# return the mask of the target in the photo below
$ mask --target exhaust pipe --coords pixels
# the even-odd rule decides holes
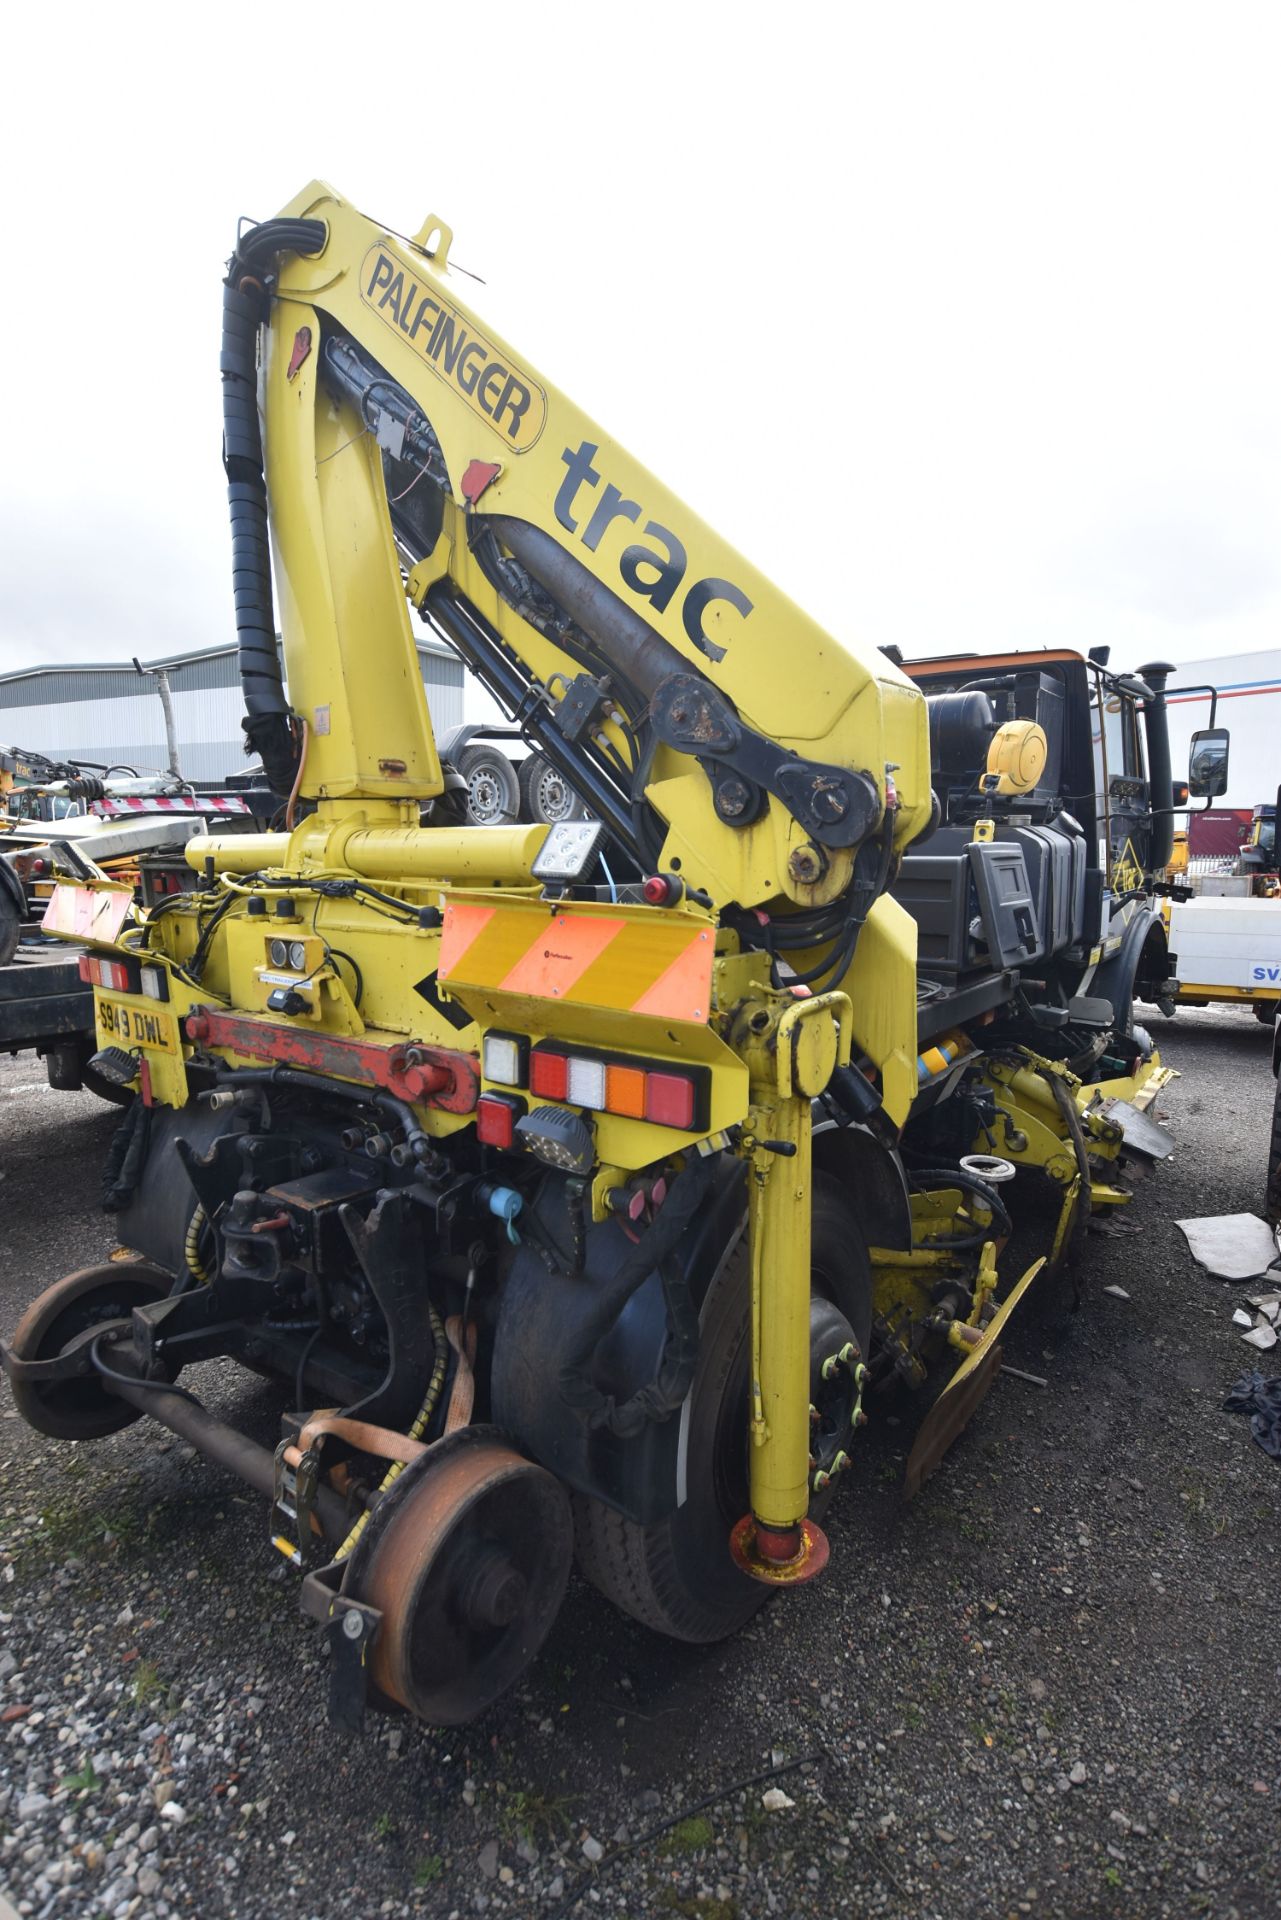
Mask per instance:
[[[1143,709],[1147,749],[1150,803],[1152,814],[1149,869],[1156,872],[1167,866],[1173,849],[1174,830],[1172,770],[1166,695],[1166,685],[1173,668],[1170,663],[1154,662],[1140,668],[1140,676],[1152,691],[1152,699],[1144,702]]]

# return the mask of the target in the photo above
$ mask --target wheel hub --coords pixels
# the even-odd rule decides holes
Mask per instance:
[[[848,1449],[855,1431],[864,1421],[861,1404],[866,1369],[858,1342],[848,1321],[829,1303],[816,1297],[811,1304],[810,1434],[811,1494],[820,1496],[851,1463]]]

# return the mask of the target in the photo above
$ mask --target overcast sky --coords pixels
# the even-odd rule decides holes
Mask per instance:
[[[388,224],[412,232],[430,210],[454,226],[454,259],[487,279],[471,300],[531,360],[835,633],[918,652],[1109,641],[1127,662],[1268,647],[1281,635],[1281,402],[1278,380],[1279,11],[1275,6],[999,5],[642,5],[247,5],[18,9],[6,29],[4,348],[0,665],[157,654],[232,637],[217,360],[221,275],[239,216],[268,217],[315,175]]]

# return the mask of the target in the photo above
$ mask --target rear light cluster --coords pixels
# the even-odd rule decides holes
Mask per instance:
[[[492,1031],[484,1037],[482,1059],[484,1079],[505,1087],[525,1089],[535,1098],[692,1132],[705,1127],[710,1073],[703,1067],[684,1068],[550,1042],[531,1045],[524,1036]],[[478,1136],[486,1144],[510,1146],[526,1103],[517,1095],[485,1092],[478,1107]]]
[[[86,983],[109,991],[134,994],[140,993],[159,1002],[167,1002],[169,998],[169,980],[164,968],[152,965],[143,965],[135,960],[120,960],[85,953],[79,959],[79,976]]]

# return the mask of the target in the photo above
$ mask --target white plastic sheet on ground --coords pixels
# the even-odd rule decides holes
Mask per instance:
[[[1184,1234],[1193,1257],[1211,1273],[1228,1280],[1250,1279],[1264,1275],[1277,1259],[1277,1244],[1270,1226],[1252,1213],[1181,1220],[1176,1223]]]

